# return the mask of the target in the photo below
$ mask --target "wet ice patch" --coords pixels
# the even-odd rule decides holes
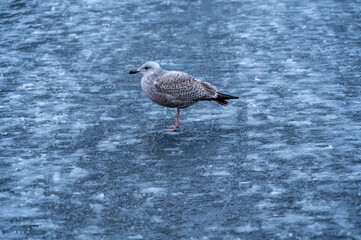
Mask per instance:
[[[99,150],[104,151],[115,151],[117,150],[117,146],[120,145],[119,141],[114,141],[104,140],[99,143],[98,144],[97,146]]]
[[[214,170],[214,171],[207,173],[204,174],[204,176],[230,176],[231,174],[230,172],[223,170]]]
[[[88,173],[85,169],[74,166],[71,170],[69,176],[73,178],[83,178],[87,176],[88,174]]]
[[[94,236],[98,235],[103,234],[103,229],[98,226],[94,224],[95,225],[88,225],[80,229],[79,230],[78,235],[77,233],[77,238],[81,240],[84,240],[89,239],[89,236]]]
[[[132,235],[128,236],[128,239],[131,240],[137,240],[144,239],[142,235],[140,234],[136,234],[138,235]]]
[[[205,173],[204,172],[203,176],[211,176],[222,177],[226,177],[231,176],[231,173],[226,169],[222,167],[210,165],[206,167],[204,167]]]
[[[132,132],[137,129],[135,128],[131,128],[126,130],[129,134],[119,135],[115,135],[107,136],[107,139],[105,140],[100,141],[97,145],[98,149],[102,151],[117,151],[118,147],[120,146],[129,145],[133,145],[141,143],[141,139],[137,138]]]
[[[240,226],[235,228],[234,231],[238,233],[248,233],[253,232],[259,230],[259,228],[251,225],[250,223],[247,224],[243,226]]]
[[[164,188],[158,187],[149,187],[141,189],[141,191],[140,192],[144,194],[161,194],[165,192],[166,190]]]
[[[182,156],[184,153],[185,152],[178,147],[174,147],[176,148],[164,148],[164,152],[165,151],[169,153],[169,156]]]

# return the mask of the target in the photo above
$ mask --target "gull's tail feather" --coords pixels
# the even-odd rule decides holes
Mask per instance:
[[[226,106],[229,102],[226,100],[231,99],[239,99],[239,97],[233,96],[226,94],[218,92],[217,93],[217,97],[212,99],[209,99],[215,101],[218,103],[218,104]]]

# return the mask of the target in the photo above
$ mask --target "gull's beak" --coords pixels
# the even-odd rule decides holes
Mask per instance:
[[[132,70],[128,73],[131,74],[135,74],[141,72],[137,70]]]

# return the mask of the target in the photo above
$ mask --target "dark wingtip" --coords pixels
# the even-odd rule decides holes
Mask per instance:
[[[228,99],[239,99],[239,97],[234,96],[217,92],[217,97],[213,98],[202,98],[197,101],[214,101],[221,105],[225,106],[229,104]]]
[[[239,99],[239,97],[234,96],[217,92],[217,98],[213,99],[214,100],[219,104],[223,105],[224,106],[228,105],[229,102],[225,100],[232,99]]]
[[[228,105],[229,102],[223,99],[218,99],[214,101],[218,102],[217,103],[224,106]]]
[[[217,91],[218,97],[217,95],[218,98],[227,99],[239,99],[239,97],[226,94],[218,92]]]

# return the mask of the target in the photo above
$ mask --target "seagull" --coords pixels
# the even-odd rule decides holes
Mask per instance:
[[[163,70],[157,62],[147,62],[139,68],[135,70],[131,70],[129,74],[141,73],[143,76],[141,80],[141,85],[143,90],[149,99],[158,104],[170,108],[176,108],[174,125],[169,126],[163,131],[175,132],[179,126],[180,109],[189,107],[199,101],[213,101],[224,106],[228,104],[227,99],[238,99],[238,97],[225,94],[217,91],[216,88],[209,83],[201,81],[184,72],[178,71],[171,71]]]

